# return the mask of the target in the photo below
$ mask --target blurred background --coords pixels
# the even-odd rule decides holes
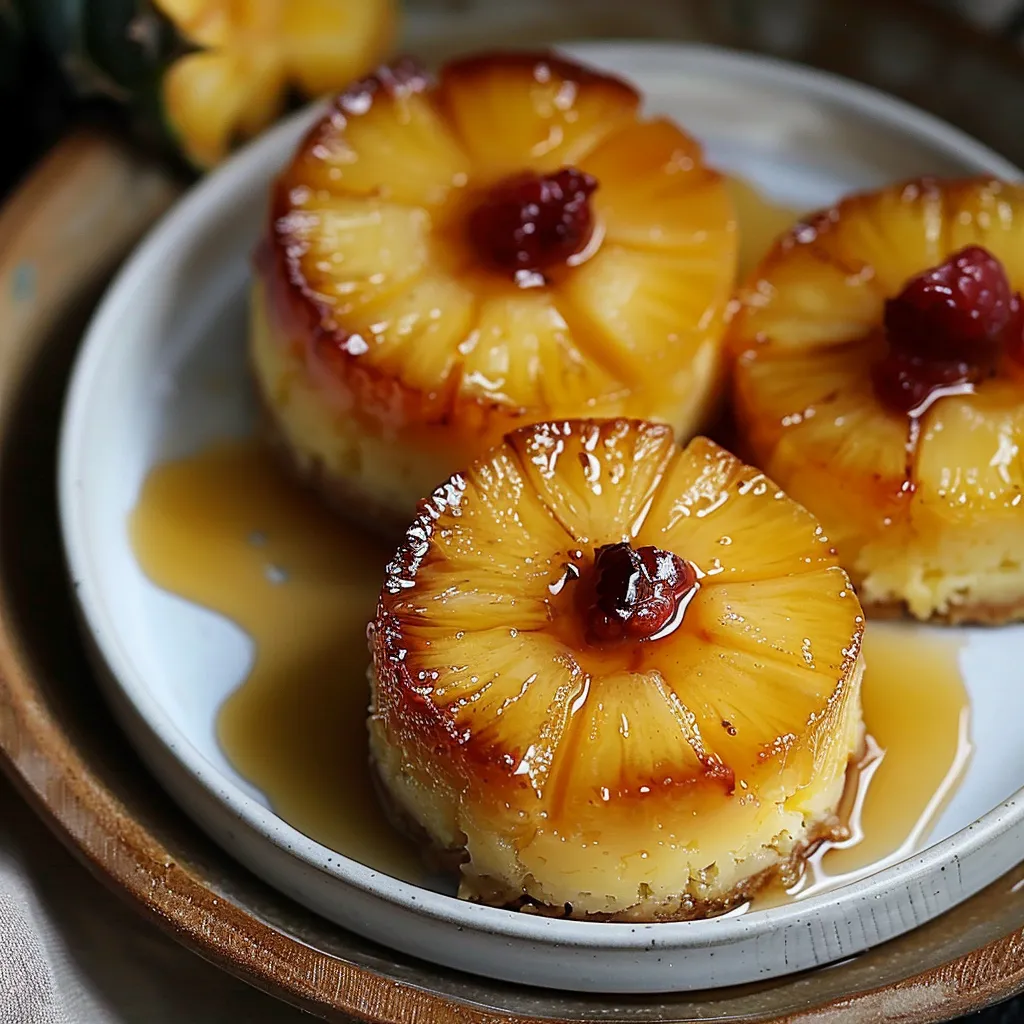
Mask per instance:
[[[600,0],[404,0],[388,28],[374,39],[369,29],[362,53],[372,53],[390,39],[396,48],[439,57],[499,39],[504,45],[534,44],[572,37],[696,38],[765,52],[847,74],[896,93],[959,124],[1020,163],[1024,163],[1024,135],[1016,130],[1016,116],[1024,106],[1024,89],[1018,67],[1007,67],[1008,43],[1024,46],[1024,3],[1019,0],[867,0],[855,5],[816,0],[632,0],[627,4]],[[217,160],[218,140],[186,138],[221,133],[232,142],[250,133],[279,108],[264,95],[241,96],[232,92],[231,69],[215,68],[209,52],[258,28],[260,3],[237,4],[236,24],[218,28],[199,25],[196,11],[226,7],[175,0],[0,0],[0,120],[6,141],[0,148],[0,193],[10,188],[36,157],[78,121],[97,121],[129,134],[186,177]],[[915,28],[921,8],[931,8],[947,29],[925,40]],[[963,45],[961,21],[993,40],[989,51]],[[211,106],[219,124],[196,125],[197,105]],[[246,117],[228,107],[248,104],[251,124],[240,124]],[[302,99],[301,93],[282,97],[282,109]],[[176,90],[179,106],[175,110],[167,97]],[[329,79],[309,85],[339,86]],[[186,63],[196,72],[189,84]]]

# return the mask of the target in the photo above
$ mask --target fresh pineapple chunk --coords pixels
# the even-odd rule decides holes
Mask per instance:
[[[537,905],[573,916],[647,920],[700,917],[733,907],[833,828],[849,760],[861,744],[862,609],[828,541],[812,516],[758,472],[702,437],[679,451],[670,427],[628,420],[557,421],[518,429],[424,502],[388,572],[372,631],[371,749],[384,788],[400,817],[415,822],[443,850],[462,853],[461,896],[498,905]]]
[[[172,61],[162,81],[162,98],[165,115],[186,156],[199,167],[208,168],[226,157],[236,139],[252,137],[269,125],[284,109],[290,88],[312,98],[338,89],[373,66],[385,52],[394,33],[394,0],[153,0],[155,6],[181,34],[184,53]]]
[[[988,179],[945,182],[928,178],[853,197],[797,226],[779,242],[747,280],[730,327],[729,347],[735,360],[734,397],[745,453],[820,518],[869,611],[903,608],[920,619],[996,622],[1024,618],[1024,474],[1019,453],[1024,434],[1023,319],[1010,308],[1024,285],[1024,188]],[[924,273],[948,273],[959,254],[978,246],[996,261],[1014,299],[995,311],[1009,321],[991,336],[1000,348],[981,369],[961,372],[930,320],[916,343],[914,372],[950,375],[951,386],[933,389],[925,403],[909,410],[892,404],[892,390],[879,389],[878,376],[902,344],[885,312]],[[937,291],[969,364],[976,343],[955,320],[960,286]],[[990,288],[971,299],[979,308],[964,307],[965,323],[974,324],[998,305]],[[970,268],[963,296],[969,296],[980,269]]]
[[[722,368],[721,341],[738,251],[732,204],[724,180],[705,166],[698,144],[666,119],[638,120],[639,96],[629,84],[550,55],[504,54],[462,59],[443,68],[436,83],[410,62],[401,62],[350,88],[312,130],[275,186],[270,223],[253,304],[252,356],[265,404],[299,465],[313,465],[326,491],[360,495],[406,522],[424,491],[411,463],[442,467],[431,486],[518,425],[552,417],[629,415],[666,422],[688,437],[712,411]],[[303,380],[302,395],[283,383]]]

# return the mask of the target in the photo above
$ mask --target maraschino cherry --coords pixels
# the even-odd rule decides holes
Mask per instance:
[[[606,643],[627,640],[641,641],[651,639],[668,628],[678,614],[681,604],[699,585],[696,571],[692,564],[673,553],[651,546],[633,548],[629,543],[621,542],[596,548],[590,587],[580,590],[588,640],[593,643]]]
[[[563,265],[585,249],[591,238],[594,226],[590,197],[598,186],[596,179],[578,169],[567,167],[552,174],[542,175],[532,172],[517,174],[494,185],[468,216],[468,233],[475,250],[492,268],[513,275],[522,272],[542,273],[558,265]]]
[[[1024,353],[1024,319],[1019,292],[1014,294],[1002,262],[986,249],[973,244],[953,254],[946,261],[912,278],[898,295],[885,303],[884,324],[890,352],[871,370],[876,395],[888,407],[900,413],[911,413],[924,407],[931,394],[956,386],[973,384],[994,373],[1003,352],[1019,360]]]

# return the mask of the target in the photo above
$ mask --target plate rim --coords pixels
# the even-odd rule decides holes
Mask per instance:
[[[300,862],[382,901],[425,918],[529,943],[608,951],[643,951],[656,933],[659,950],[720,946],[814,917],[843,894],[866,901],[888,894],[896,884],[906,886],[961,856],[972,856],[984,845],[1024,819],[1021,790],[951,836],[860,881],[781,907],[698,921],[633,924],[560,920],[469,903],[396,879],[331,850],[307,836],[220,775],[150,695],[144,678],[119,642],[118,631],[103,603],[76,497],[86,454],[78,425],[89,416],[89,393],[115,332],[111,328],[134,293],[180,237],[187,237],[232,183],[249,182],[257,170],[288,156],[292,138],[323,109],[317,105],[292,116],[246,147],[188,193],[149,234],[124,265],[91,319],[75,362],[61,426],[58,478],[62,535],[81,613],[109,671],[100,675],[139,713],[148,732],[229,812]],[[759,79],[822,96],[958,153],[982,172],[1020,178],[1020,170],[963,131],[876,89],[832,74],[783,61],[702,44],[618,41],[563,44],[562,50],[598,65],[615,64],[633,54],[683,61],[703,72]]]

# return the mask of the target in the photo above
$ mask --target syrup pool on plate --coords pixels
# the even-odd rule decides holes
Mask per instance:
[[[394,876],[421,883],[427,878],[414,849],[386,820],[376,800],[369,768],[365,720],[368,701],[366,623],[371,616],[390,550],[355,528],[343,524],[279,471],[256,442],[235,442],[156,467],[146,481],[132,519],[132,536],[139,563],[156,585],[234,620],[255,642],[255,657],[249,676],[222,707],[218,723],[221,745],[238,772],[261,790],[282,819],[329,848]],[[968,698],[959,673],[955,634],[885,623],[870,623],[866,636],[865,717],[870,739],[863,764],[850,773],[844,810],[851,839],[819,848],[794,890],[764,894],[757,907],[835,887],[903,857],[922,845],[961,777],[970,754]]]
[[[893,864],[922,848],[964,776],[972,751],[969,698],[959,670],[959,639],[934,629],[880,622],[868,623],[864,639],[865,671],[862,695],[867,734],[862,755],[850,768],[838,817],[850,834],[845,840],[823,843],[808,859],[797,882],[784,890],[781,885],[770,886],[754,899],[755,910],[833,889]]]
[[[415,852],[385,819],[374,793],[369,766],[365,723],[368,703],[366,623],[371,618],[390,552],[373,538],[347,528],[277,470],[254,442],[217,445],[195,456],[158,467],[148,476],[132,519],[132,540],[141,566],[155,584],[233,620],[255,640],[255,658],[246,681],[221,707],[218,723],[219,741],[237,771],[262,791],[278,814],[299,830],[339,853],[408,881],[421,882],[426,875]]]

